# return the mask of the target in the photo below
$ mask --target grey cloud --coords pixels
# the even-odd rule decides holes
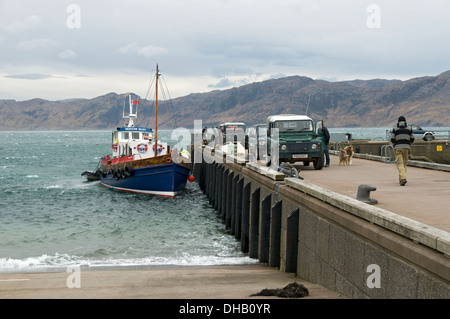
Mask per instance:
[[[218,83],[214,84],[211,84],[207,86],[210,88],[224,88],[229,87],[233,85],[233,82],[231,81],[227,78],[222,78]]]
[[[34,73],[32,74],[21,74],[5,75],[4,78],[18,79],[33,80],[40,80],[44,79],[55,78],[54,76],[43,74]]]
[[[50,39],[46,38],[47,39],[35,39],[24,41],[22,41],[18,42],[17,47],[18,49],[23,50],[30,51],[39,49],[43,49],[56,46],[56,42]]]
[[[130,53],[135,53],[146,58],[150,58],[155,56],[168,54],[166,53],[169,51],[165,48],[152,45],[144,46],[139,46],[139,45],[135,43],[131,43],[124,46],[123,46],[119,48],[119,52],[123,54]]]
[[[76,57],[77,55],[78,54],[74,51],[69,49],[64,51],[63,51],[58,54],[58,58],[63,59],[71,59]]]
[[[21,20],[17,21],[6,26],[5,29],[10,32],[14,33],[19,32],[31,30],[41,24],[42,19],[38,16],[36,15],[31,15]]]
[[[247,84],[254,82],[254,78],[252,77],[243,77],[245,78],[240,78],[236,80],[231,80],[228,78],[223,78],[218,82],[215,84],[210,84],[209,83],[208,88],[220,89],[227,88],[235,86],[239,86]]]
[[[226,67],[225,66],[221,67],[217,67],[212,70],[212,75],[215,77],[220,78],[228,76],[232,76],[251,75],[256,73],[252,70],[253,69],[242,67],[236,67],[230,66]]]

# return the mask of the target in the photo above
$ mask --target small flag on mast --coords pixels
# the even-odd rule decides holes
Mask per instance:
[[[140,102],[136,100],[132,100],[132,104],[139,104]]]

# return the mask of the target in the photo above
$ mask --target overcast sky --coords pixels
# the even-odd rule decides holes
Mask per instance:
[[[301,75],[331,81],[380,78],[404,80],[425,75],[437,75],[450,69],[450,0],[444,0],[234,0],[89,0],[0,0],[0,99],[27,100],[35,97],[53,100],[81,97],[91,98],[111,92],[122,93],[133,92],[144,97],[157,62],[173,98],[189,94],[228,88],[258,81],[292,75]]]

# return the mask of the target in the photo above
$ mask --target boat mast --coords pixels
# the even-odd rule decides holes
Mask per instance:
[[[157,121],[158,105],[158,84],[159,72],[158,65],[157,63],[156,70],[156,85],[155,89],[156,93],[155,100],[155,156],[157,156],[158,144],[158,130],[157,126],[158,120]]]

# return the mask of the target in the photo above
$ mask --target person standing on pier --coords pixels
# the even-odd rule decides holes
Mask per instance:
[[[329,149],[330,134],[328,130],[324,125],[323,120],[317,122],[317,132],[323,143],[323,148],[324,152],[323,154],[324,158],[323,159],[324,167],[329,167],[330,164]]]
[[[406,120],[404,116],[399,116],[397,126],[393,128],[391,136],[391,141],[394,147],[399,175],[399,182],[402,187],[407,183],[406,166],[408,159],[410,151],[410,146],[414,141],[414,135],[411,127],[408,126]]]
[[[328,130],[327,127],[323,126],[322,129],[323,138],[324,142],[324,151],[325,163],[325,167],[329,167],[330,166],[329,147],[330,135]]]

